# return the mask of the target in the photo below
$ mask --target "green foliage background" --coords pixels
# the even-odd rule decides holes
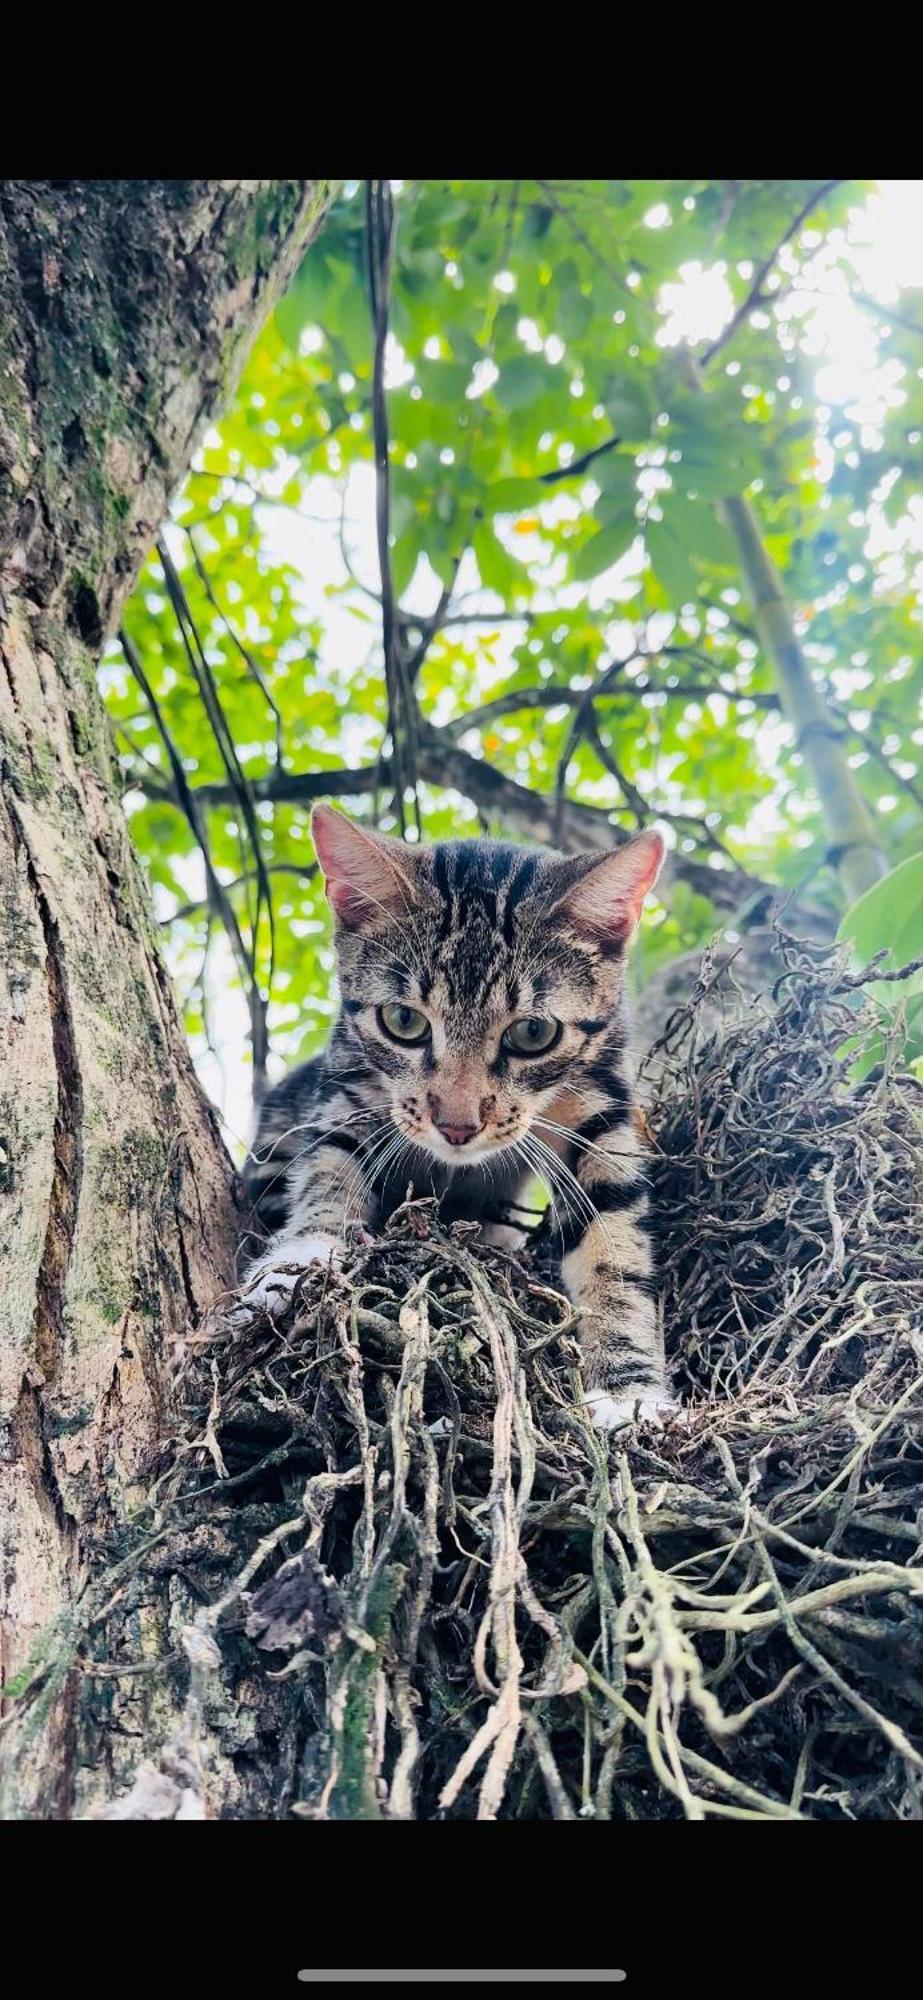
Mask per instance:
[[[747,492],[795,613],[806,659],[869,808],[889,868],[923,853],[919,514],[923,404],[923,299],[905,293],[896,306],[860,294],[848,223],[875,189],[874,182],[531,181],[394,183],[395,238],[389,300],[390,562],[401,652],[415,707],[419,825],[424,838],[503,829],[504,815],[483,779],[486,764],[536,792],[603,808],[627,830],[653,818],[672,825],[680,875],[644,932],[636,977],[711,935],[735,899],[708,889],[736,868],[809,897],[836,928],[845,906],[806,752],[781,714],[774,671],[755,634],[721,500]],[[166,535],[177,575],[172,595],[155,554],[125,614],[125,632],[160,720],[116,645],[102,670],[135,838],[154,885],[194,1047],[203,1048],[216,999],[208,952],[236,924],[233,975],[267,1016],[272,1049],[287,1060],[311,1053],[326,1036],[332,1003],[329,922],[308,836],[309,795],[323,789],[353,812],[395,825],[394,790],[378,760],[390,745],[372,510],[374,327],[368,288],[366,187],[345,183],[332,218],[254,349],[232,408],[201,448]],[[846,290],[867,318],[889,386],[876,411],[821,404],[806,327],[820,292]],[[725,277],[734,313],[720,337],[695,349],[702,388],[691,381],[687,349],[664,344],[672,287],[690,262]],[[309,614],[304,590],[315,535],[341,536],[343,568]],[[357,624],[360,664],[338,662],[328,626],[334,611]],[[869,534],[879,520],[908,530],[886,558],[869,559]],[[882,904],[864,946],[902,925]],[[903,876],[901,911],[916,905],[919,869]],[[342,522],[317,530],[317,493]],[[194,797],[193,819],[178,795],[177,762]],[[299,560],[279,555],[282,519]],[[912,920],[903,942],[923,949]]]

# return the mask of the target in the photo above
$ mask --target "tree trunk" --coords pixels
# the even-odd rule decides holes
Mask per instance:
[[[216,1294],[234,1281],[234,1176],[213,1115],[196,1081],[158,950],[156,931],[122,817],[94,669],[204,425],[223,403],[252,336],[322,220],[333,184],[297,182],[8,182],[0,187],[0,913],[4,1055],[0,1107],[0,1517],[3,1547],[2,1672],[5,1687],[61,1633],[103,1534],[117,1533],[143,1494],[143,1465],[168,1416],[170,1349]],[[132,1690],[111,1699],[112,1723],[102,1767],[87,1767],[76,1671],[53,1677],[40,1734],[22,1746],[7,1780],[7,1812],[62,1819],[85,1811],[134,1765],[144,1706]]]
[[[852,902],[888,871],[888,860],[877,839],[873,818],[847,760],[842,730],[831,721],[798,639],[792,609],[763,539],[756,511],[750,500],[737,495],[720,502],[719,510],[734,542],[744,586],[752,608],[755,628],[776,680],[783,711],[792,724],[819,797],[830,839],[828,858],[836,870],[848,902]],[[681,374],[694,393],[704,390],[702,366],[690,352],[682,354]]]
[[[888,861],[876,837],[873,819],[847,760],[843,730],[832,718],[812,677],[796,633],[792,611],[762,537],[754,509],[747,499],[739,497],[724,501],[722,511],[736,546],[758,636],[775,673],[783,708],[796,731],[796,744],[802,749],[818,793],[830,838],[829,859],[836,869],[848,902],[856,900],[888,871]]]

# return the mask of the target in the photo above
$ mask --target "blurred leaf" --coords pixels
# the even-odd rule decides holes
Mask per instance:
[[[520,410],[532,404],[545,393],[550,385],[551,371],[547,362],[542,358],[527,354],[512,357],[504,363],[493,392],[505,409]]]
[[[425,359],[418,363],[417,371],[426,402],[456,406],[463,397],[470,378],[470,367],[465,363]]]
[[[681,542],[664,520],[663,523],[649,522],[645,532],[646,544],[654,570],[675,608],[693,598],[698,588],[698,578],[688,555]]]
[[[623,515],[598,531],[578,551],[573,563],[572,572],[576,580],[585,581],[598,575],[610,567],[625,553],[638,533],[638,523],[633,512]]]
[[[482,581],[486,588],[504,596],[514,589],[523,572],[500,542],[493,529],[488,523],[482,522],[475,528],[473,540],[474,551]]]
[[[642,442],[649,437],[653,418],[653,405],[649,391],[643,383],[625,378],[609,389],[605,396],[605,405],[608,416],[619,438],[632,442]]]
[[[861,964],[866,965],[882,948],[888,952],[887,970],[895,969],[923,955],[923,854],[917,854],[898,865],[854,902],[843,918],[838,935],[853,943]]]
[[[534,478],[507,478],[499,480],[489,487],[486,494],[486,504],[493,513],[516,512],[526,508],[533,508],[541,495],[541,490]]]

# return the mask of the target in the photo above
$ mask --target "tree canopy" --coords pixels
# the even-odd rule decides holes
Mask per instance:
[[[920,630],[923,296],[863,285],[862,246],[876,182],[520,181],[345,182],[326,226],[256,344],[232,407],[207,436],[102,670],[134,837],[152,879],[194,1048],[204,1049],[227,968],[247,998],[254,1066],[310,1055],[325,1039],[332,1009],[330,925],[307,828],[311,800],[328,795],[414,840],[496,830],[577,847],[657,820],[673,829],[672,864],[639,945],[636,979],[745,916],[767,882],[810,902],[834,930],[863,891],[863,908],[845,923],[863,951],[923,952],[923,801]],[[825,313],[849,312],[864,342],[862,385],[838,379],[824,352]],[[923,1003],[919,981],[901,989],[911,1022]]]

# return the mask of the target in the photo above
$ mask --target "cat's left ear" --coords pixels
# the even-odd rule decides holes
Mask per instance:
[[[423,851],[394,838],[364,829],[327,805],[317,804],[312,811],[311,831],[318,860],[326,880],[326,893],[339,923],[347,930],[357,930],[381,921],[407,916],[417,893]]]
[[[665,841],[656,830],[645,831],[609,853],[559,863],[561,888],[554,900],[555,914],[566,916],[576,930],[586,932],[602,945],[624,946],[638,925],[645,897],[656,881],[665,856]]]

